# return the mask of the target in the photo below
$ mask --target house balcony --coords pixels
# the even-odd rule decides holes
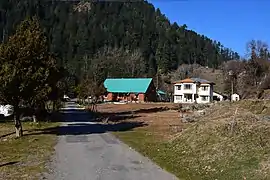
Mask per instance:
[[[203,90],[199,89],[198,92],[199,95],[203,95],[207,96],[208,95],[209,97],[210,93],[210,90]]]
[[[194,89],[184,89],[180,91],[183,93],[181,94],[195,94],[196,92],[196,90]]]

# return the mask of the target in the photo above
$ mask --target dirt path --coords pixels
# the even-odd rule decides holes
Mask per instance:
[[[56,146],[56,154],[49,168],[51,172],[43,179],[72,180],[153,180],[175,180],[178,178],[163,170],[149,160],[127,146],[121,142],[109,133],[107,132],[109,128],[102,125],[98,125],[87,121],[88,116],[81,111],[76,110],[66,114],[66,122],[63,123],[63,127],[60,130],[59,142]],[[66,109],[72,108],[76,108],[76,105],[72,104],[68,104]]]

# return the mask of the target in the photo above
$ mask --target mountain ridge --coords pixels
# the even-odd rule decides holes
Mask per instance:
[[[199,34],[192,30],[188,30],[186,25],[179,26],[177,23],[171,23],[167,17],[157,8],[152,4],[145,1],[128,3],[112,2],[84,2],[66,1],[50,2],[43,0],[17,0],[10,2],[0,2],[0,8],[4,10],[1,14],[0,33],[4,35],[0,37],[1,42],[4,37],[10,35],[14,32],[16,25],[27,16],[38,16],[46,34],[50,45],[50,50],[59,57],[58,64],[66,68],[80,80],[86,77],[98,79],[98,81],[102,81],[107,77],[155,77],[157,73],[166,73],[176,70],[181,64],[197,64],[217,68],[224,62],[234,59],[239,59],[239,54],[225,47],[219,42]],[[129,67],[132,63],[134,67]]]

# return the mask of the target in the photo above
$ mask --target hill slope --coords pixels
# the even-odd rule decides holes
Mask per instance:
[[[224,102],[208,105],[192,105],[199,110],[191,110],[183,117],[195,122],[180,121],[179,112],[175,110],[163,111],[171,106],[163,104],[163,110],[155,111],[151,104],[148,104],[148,109],[145,110],[147,104],[142,105],[128,104],[119,111],[119,107],[111,105],[101,105],[102,112],[110,112],[115,116],[114,122],[133,122],[145,124],[144,126],[135,128],[131,130],[114,132],[118,137],[126,143],[148,157],[167,170],[173,173],[181,179],[191,180],[195,179],[206,180],[212,180],[216,179],[223,180],[237,180],[241,179],[258,180],[266,180],[270,179],[270,155],[269,151],[270,145],[270,141],[269,137],[270,133],[270,101],[250,100],[244,100],[233,103]],[[123,112],[128,112],[131,108],[133,116],[122,121],[120,117]],[[186,105],[190,110],[192,106]],[[124,115],[128,117],[128,113]],[[205,113],[203,116],[201,112]]]
[[[179,26],[175,23],[171,24],[167,18],[161,13],[159,9],[156,10],[152,4],[145,2],[128,3],[110,2],[86,2],[82,3],[71,1],[22,0],[17,0],[13,1],[1,1],[0,4],[1,11],[0,32],[4,37],[0,36],[0,40],[7,39],[7,36],[13,33],[17,24],[27,16],[38,15],[40,18],[48,37],[51,51],[57,54],[59,58],[59,65],[66,67],[75,75],[82,78],[87,74],[91,77],[97,77],[102,81],[106,76],[119,77],[154,76],[158,71],[164,73],[174,70],[181,64],[191,64],[195,63],[212,67],[216,67],[224,61],[239,58],[238,54],[222,46],[220,42],[217,42],[195,32],[186,29],[186,25]],[[114,57],[109,60],[108,57]]]

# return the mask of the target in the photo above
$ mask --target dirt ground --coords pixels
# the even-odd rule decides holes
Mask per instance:
[[[124,121],[127,122],[142,122],[146,125],[138,128],[146,129],[152,133],[156,136],[158,136],[164,140],[164,138],[169,140],[178,133],[182,131],[182,123],[179,117],[179,114],[176,109],[177,105],[170,103],[165,103],[161,104],[155,103],[147,104],[103,104],[98,106],[98,110],[102,115],[106,114],[111,117],[115,115],[114,121],[120,122]],[[120,118],[124,116],[128,118]]]
[[[112,117],[110,123],[125,121],[130,122],[134,121],[146,123],[146,126],[137,126],[134,128],[123,130],[113,132],[117,137],[127,144],[152,160],[162,167],[171,172],[181,179],[217,179],[222,180],[233,179],[253,179],[259,180],[270,179],[270,172],[269,163],[270,156],[269,152],[270,144],[269,138],[270,134],[270,101],[247,100],[243,100],[235,103],[225,102],[215,103],[208,107],[204,107],[204,113],[196,116],[195,121],[183,123],[182,122],[176,109],[177,105],[173,104],[153,104],[99,105],[99,110],[103,116]]]

